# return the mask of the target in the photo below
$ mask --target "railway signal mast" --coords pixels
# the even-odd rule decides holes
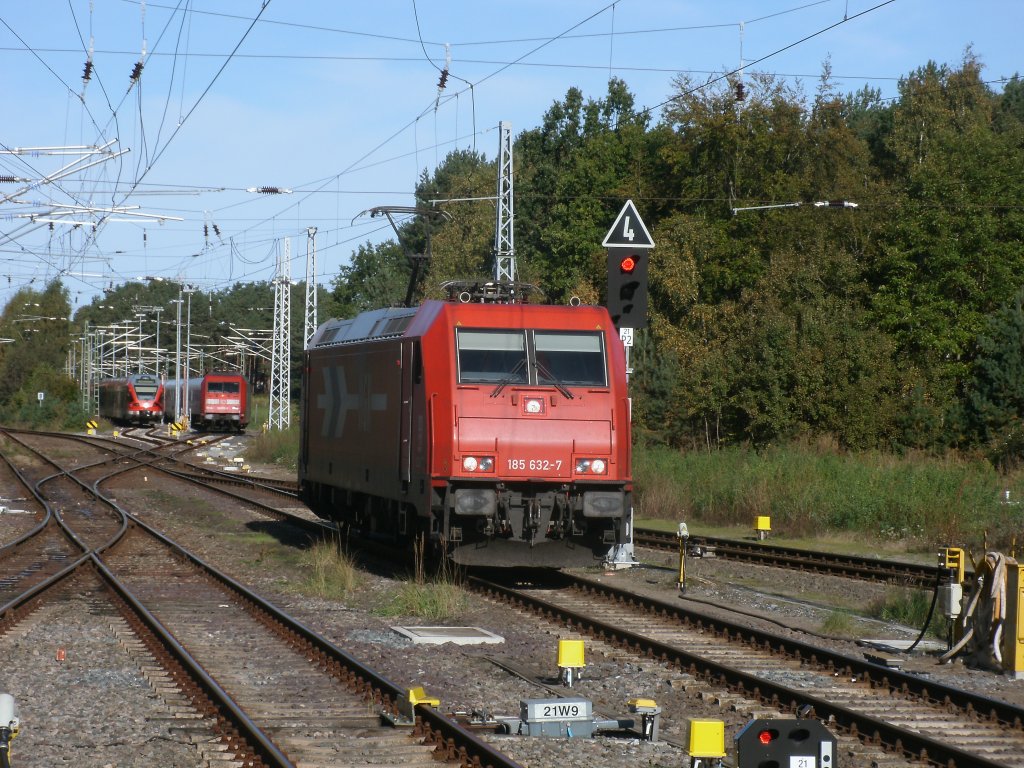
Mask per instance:
[[[632,373],[629,363],[630,350],[633,344],[635,330],[647,328],[647,293],[649,253],[655,243],[631,200],[627,200],[601,244],[607,249],[607,265],[608,285],[607,306],[625,347],[627,371],[627,376]]]

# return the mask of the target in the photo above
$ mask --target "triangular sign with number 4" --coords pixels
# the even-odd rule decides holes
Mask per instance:
[[[603,247],[623,247],[643,249],[649,249],[654,247],[654,242],[631,200],[627,200],[608,233],[602,243]]]

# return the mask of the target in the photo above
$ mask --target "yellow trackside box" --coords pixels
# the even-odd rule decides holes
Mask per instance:
[[[627,701],[630,712],[636,713],[651,712],[659,708],[655,700],[647,698],[633,698]]]
[[[1024,567],[1013,560],[1008,558],[1006,568],[1006,614],[1002,642],[1002,657],[1004,669],[1016,679],[1024,679],[1024,573]]]
[[[726,756],[724,730],[724,721],[691,719],[689,725],[688,751],[691,758],[722,758]]]
[[[945,548],[939,552],[939,563],[940,567],[948,570],[955,574],[956,583],[963,584],[965,577],[965,551],[961,548],[951,548]]]
[[[557,666],[560,668],[582,668],[586,666],[584,659],[584,640],[559,640],[558,645],[558,651]]]

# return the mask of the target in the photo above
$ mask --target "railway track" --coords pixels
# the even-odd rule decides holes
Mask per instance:
[[[41,614],[62,597],[101,591],[131,629],[123,643],[163,667],[162,676],[206,723],[222,748],[246,765],[280,766],[428,764],[441,757],[467,765],[516,766],[513,762],[479,740],[472,733],[421,704],[415,711],[415,739],[409,731],[381,725],[382,710],[399,720],[407,689],[393,684],[328,641],[117,506],[98,489],[103,480],[139,467],[123,455],[114,463],[100,461],[80,468],[58,467],[34,483],[52,522],[22,539],[26,551],[35,547],[37,559],[48,551],[44,531],[59,526],[79,549],[77,560],[46,579],[16,580],[13,597],[0,606],[0,650],[6,637],[17,634],[22,622]],[[0,574],[22,566],[4,553],[0,555]],[[34,447],[36,463],[44,462],[44,452]]]
[[[875,665],[866,665],[867,673],[859,667],[830,662],[834,677],[848,675],[857,681],[850,693],[842,694],[822,682],[820,690],[812,688],[804,668],[810,664],[809,660],[824,656],[820,648],[796,652],[796,667],[785,669],[774,655],[737,664],[740,683],[724,676],[723,668],[732,668],[729,662],[735,660],[736,652],[731,643],[726,644],[723,638],[746,637],[750,630],[743,628],[724,630],[700,623],[699,634],[713,636],[710,650],[693,651],[698,646],[695,640],[673,640],[666,642],[664,636],[672,630],[663,626],[644,634],[643,627],[654,628],[656,623],[649,619],[640,619],[638,630],[629,629],[628,615],[633,609],[623,609],[620,603],[619,610],[626,614],[613,615],[608,623],[626,628],[631,635],[625,642],[632,654],[636,649],[669,659],[668,651],[652,646],[650,651],[641,643],[661,641],[667,647],[683,645],[697,657],[709,656],[701,662],[686,659],[674,662],[689,673],[702,678],[709,687],[720,687],[721,680],[728,680],[726,687],[731,691],[716,694],[743,711],[750,712],[778,708],[791,712],[797,707],[810,703],[818,717],[831,718],[832,724],[851,734],[868,734],[864,755],[882,744],[902,755],[927,756],[928,762],[938,765],[1017,765],[1021,763],[1006,761],[999,749],[1020,751],[1019,736],[1006,718],[1019,718],[1019,714],[996,712],[999,703],[977,696],[967,707],[987,706],[985,716],[993,721],[981,723],[981,730],[969,730],[973,725],[951,720],[945,712],[946,708],[954,709],[961,707],[941,685],[930,684],[931,693],[915,694],[922,703],[942,695],[939,706],[923,704],[925,708],[905,717],[916,718],[915,725],[929,720],[938,727],[957,728],[971,745],[971,750],[941,741],[932,734],[902,733],[899,724],[894,724],[876,714],[866,714],[857,710],[863,698],[861,688],[879,691],[875,708],[888,707],[884,714],[889,715],[893,707],[886,697],[896,697],[890,680],[899,677],[894,671]],[[582,630],[586,627],[585,620],[560,618],[556,620]],[[711,654],[714,648],[729,648],[724,663],[721,657],[716,660]],[[777,640],[769,639],[746,640],[765,647],[774,647]],[[771,688],[771,684],[779,685],[779,676],[793,678],[794,685]],[[580,602],[575,609],[577,614],[588,616],[590,611]],[[123,457],[118,462],[122,471],[127,469],[129,461]],[[92,469],[84,469],[82,473],[92,481]],[[845,736],[847,743],[857,741],[853,736]],[[986,760],[983,752],[990,747],[992,751]],[[905,685],[902,680],[898,687],[901,696]],[[565,607],[573,610],[570,599]],[[204,631],[201,627],[194,632],[200,635]],[[890,686],[888,694],[883,692],[886,685]],[[854,659],[859,664],[864,665],[863,659]],[[843,711],[849,710],[854,714],[847,716]],[[756,697],[748,691],[758,690]],[[879,668],[884,676],[878,679]],[[614,635],[605,636],[611,642]],[[847,695],[847,700],[841,700],[841,695]],[[741,679],[745,673],[749,680]]]
[[[298,510],[306,511],[298,503],[287,482],[258,476],[243,475],[197,466],[181,456],[210,444],[199,441],[190,444],[167,440],[140,447],[127,444],[124,439],[99,438],[61,433],[37,432],[4,428],[0,431],[30,452],[34,451],[33,444],[41,440],[63,442],[87,448],[96,455],[96,460],[88,461],[78,454],[74,471],[79,478],[92,482],[101,482],[117,474],[136,472],[143,483],[148,482],[147,473],[158,472],[177,479],[199,485],[214,492],[255,506],[270,518],[289,522],[315,536],[330,535],[334,530],[333,526],[309,514],[298,514]],[[213,441],[228,439],[232,436],[217,435]],[[290,505],[281,507],[282,498]]]
[[[1,432],[13,437],[20,435],[28,440],[44,438],[67,441],[105,454],[104,458],[95,462],[95,466],[128,460],[176,475],[185,479],[214,483],[287,498],[297,498],[298,490],[297,482],[248,474],[233,466],[231,471],[188,460],[189,455],[200,453],[206,454],[223,442],[228,442],[237,436],[224,434],[200,435],[186,439],[170,439],[154,435],[152,430],[130,429],[117,438],[102,436],[88,436],[68,433],[21,430],[4,427]]]
[[[714,557],[786,569],[880,582],[925,589],[933,588],[943,572],[938,566],[903,561],[798,549],[773,545],[760,541],[747,541],[707,536],[690,536],[686,543],[687,557]],[[634,531],[635,546],[678,552],[679,540],[675,533],[637,527]],[[973,574],[968,573],[969,581],[973,580]]]
[[[557,589],[528,586],[513,587],[474,579],[470,583],[482,593],[600,642],[614,644],[629,653],[662,661],[718,691],[711,694],[738,711],[756,714],[771,711],[792,716],[808,707],[840,735],[851,753],[884,748],[894,757],[950,767],[1024,766],[1024,710],[1003,702],[963,691],[921,677],[780,635],[762,631],[583,578],[566,575]],[[668,730],[672,730],[673,713],[666,711]]]

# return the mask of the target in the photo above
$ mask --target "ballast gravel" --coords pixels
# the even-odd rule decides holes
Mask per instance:
[[[537,738],[489,733],[482,737],[528,768],[627,768],[688,765],[685,747],[689,718],[711,718],[725,721],[727,740],[755,713],[749,702],[716,692],[683,672],[653,660],[639,659],[600,642],[585,639],[587,670],[571,689],[560,685],[556,660],[558,639],[579,638],[567,628],[470,594],[461,613],[440,621],[381,615],[380,606],[391,601],[402,580],[366,572],[357,591],[342,600],[306,596],[298,586],[309,576],[309,566],[294,548],[271,536],[253,536],[253,511],[229,501],[195,503],[200,493],[152,474],[145,486],[123,478],[109,489],[124,507],[144,509],[145,520],[293,615],[401,687],[421,686],[441,701],[441,709],[481,718],[516,718],[521,700],[565,695],[586,697],[601,718],[629,718],[629,699],[652,698],[664,709],[659,742],[643,741],[625,731],[593,738]],[[43,610],[0,638],[0,654],[5,662],[0,689],[15,694],[21,708],[22,733],[14,742],[14,766],[202,766],[209,765],[111,630],[112,609],[92,596],[83,596],[60,607]],[[802,634],[813,632],[806,640],[830,644],[854,655],[865,652],[857,637],[912,637],[915,629],[866,621],[852,623],[851,637],[827,639],[821,628],[834,605],[867,604],[887,588],[871,584],[788,572],[781,580],[778,571],[708,559],[689,563],[687,593],[678,592],[673,557],[643,552],[644,567],[609,573],[591,571],[590,576],[713,612],[743,611],[751,625]],[[917,655],[906,661],[920,675],[1024,705],[1024,683],[957,664],[938,666],[933,656]],[[391,629],[396,625],[478,626],[505,638],[500,646],[416,645]],[[848,747],[839,764],[905,766],[908,762]],[[58,647],[66,649],[64,662],[55,661]],[[510,674],[508,666],[522,671],[528,679]]]

